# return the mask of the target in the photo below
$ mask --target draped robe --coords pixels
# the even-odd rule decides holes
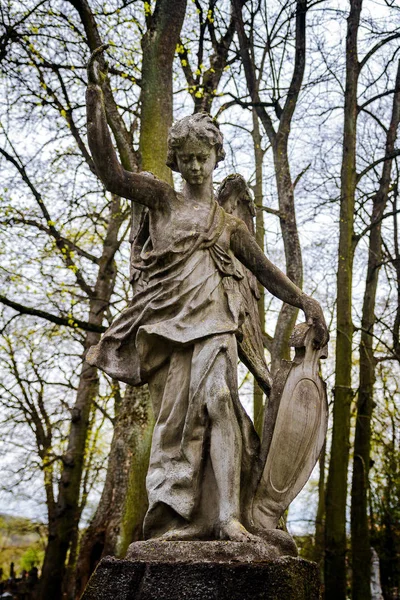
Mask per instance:
[[[170,244],[160,248],[155,239],[145,231],[146,242],[138,244],[133,253],[133,266],[140,275],[135,283],[135,292],[132,302],[115,320],[97,345],[90,349],[87,360],[114,378],[132,385],[149,384],[156,420],[146,483],[149,501],[149,509],[144,522],[145,537],[157,537],[174,524],[188,523],[197,525],[200,537],[217,537],[219,495],[209,454],[211,422],[207,409],[209,395],[222,386],[229,390],[228,406],[221,407],[221,416],[231,419],[240,432],[241,443],[239,448],[221,448],[221,461],[225,452],[239,452],[241,456],[241,479],[240,490],[242,521],[247,523],[251,509],[250,486],[251,474],[259,453],[259,441],[252,424],[239,401],[237,379],[237,337],[246,314],[246,299],[240,284],[244,274],[243,268],[230,249],[230,238],[240,224],[240,220],[228,214],[214,200],[206,223],[201,229],[191,228],[188,222],[179,218],[178,207],[172,213],[166,233]]]

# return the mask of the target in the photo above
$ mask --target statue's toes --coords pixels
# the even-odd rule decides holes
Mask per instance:
[[[231,541],[242,542],[256,542],[261,540],[257,536],[252,534],[236,519],[232,519],[221,525],[220,535],[221,539],[226,539]]]

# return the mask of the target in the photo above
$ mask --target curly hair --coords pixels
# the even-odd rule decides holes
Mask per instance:
[[[208,113],[195,113],[197,114],[185,117],[177,122],[170,128],[167,141],[168,147],[166,165],[175,171],[179,171],[176,159],[176,151],[181,148],[189,136],[192,135],[199,139],[207,143],[212,147],[215,147],[217,156],[216,165],[225,158],[225,152],[223,148],[223,137],[218,124]]]

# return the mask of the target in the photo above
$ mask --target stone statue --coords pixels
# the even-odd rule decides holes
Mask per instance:
[[[88,138],[97,173],[107,190],[146,207],[132,242],[132,262],[133,298],[129,306],[116,318],[97,346],[90,348],[87,360],[114,378],[132,385],[148,384],[156,418],[147,481],[149,507],[144,524],[145,539],[249,541],[276,527],[279,517],[307,479],[318,457],[325,431],[326,410],[323,384],[318,377],[318,361],[328,340],[326,324],[319,303],[305,294],[263,254],[245,222],[236,215],[229,180],[220,192],[220,205],[216,200],[213,188],[213,170],[224,159],[223,138],[216,122],[207,114],[195,114],[176,122],[169,132],[167,166],[183,175],[184,184],[181,193],[151,174],[128,172],[119,164],[109,134],[102,96],[101,78],[94,54],[90,63],[87,96]],[[239,400],[237,377],[238,347],[267,393],[271,386],[271,379],[257,341],[247,325],[247,340],[242,337],[251,309],[251,290],[256,291],[255,279],[281,300],[303,310],[308,322],[296,330],[293,339],[297,354],[294,363],[288,363],[272,386],[262,445]]]

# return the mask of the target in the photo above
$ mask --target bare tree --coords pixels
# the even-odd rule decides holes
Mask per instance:
[[[340,213],[337,284],[337,331],[335,365],[335,377],[332,442],[326,496],[326,538],[325,575],[326,597],[345,600],[347,583],[346,560],[346,513],[347,483],[350,443],[350,425],[351,407],[354,394],[352,385],[353,323],[352,313],[353,301],[353,266],[355,246],[354,229],[357,185],[366,172],[380,163],[382,159],[375,161],[366,167],[358,175],[356,170],[357,148],[357,121],[359,113],[358,99],[360,94],[359,85],[360,75],[376,52],[398,36],[398,32],[380,34],[376,43],[366,51],[362,60],[358,59],[359,45],[358,41],[362,4],[361,0],[351,0],[347,23],[346,50],[346,83],[344,93],[344,114],[343,147],[341,168]]]
[[[360,351],[360,379],[357,404],[357,419],[355,432],[353,474],[351,497],[352,569],[352,596],[354,600],[367,599],[371,597],[370,538],[367,500],[370,462],[371,458],[371,421],[374,403],[375,361],[373,345],[374,326],[376,321],[375,308],[378,281],[382,260],[382,251],[381,232],[383,216],[387,205],[391,181],[392,158],[383,162],[382,173],[376,195],[372,199],[372,211],[369,235],[368,264],[362,313]],[[399,63],[396,80],[391,119],[387,132],[385,153],[386,157],[393,155],[400,118],[400,63]]]
[[[254,106],[270,142],[273,153],[279,208],[279,216],[285,252],[287,276],[300,287],[302,286],[303,274],[301,251],[296,221],[294,198],[294,187],[290,172],[288,143],[292,120],[301,88],[305,68],[306,46],[306,20],[307,4],[305,0],[297,0],[296,5],[296,17],[295,51],[292,78],[282,107],[277,88],[272,90],[272,99],[268,102],[263,102],[259,91],[260,79],[256,74],[256,67],[254,63],[254,51],[246,32],[240,2],[232,0],[243,65],[252,106]],[[297,310],[284,304],[281,309],[272,344],[272,372],[276,371],[282,358],[289,358],[289,338],[297,316]],[[271,35],[268,31],[264,53],[267,57],[270,50]],[[268,105],[274,110],[273,118],[267,110]],[[276,128],[274,124],[275,119],[279,122]],[[260,76],[262,76],[262,66],[260,66]]]
[[[353,397],[351,375],[353,325],[352,320],[352,293],[354,214],[356,183],[356,133],[357,111],[357,88],[360,66],[358,61],[357,40],[362,4],[361,0],[351,0],[347,27],[346,50],[346,80],[344,114],[343,152],[341,173],[340,224],[338,259],[337,290],[337,330],[336,353],[335,396],[333,411],[333,429],[326,497],[326,515],[325,594],[327,599],[346,600],[346,515],[347,475],[349,455],[350,409]]]

